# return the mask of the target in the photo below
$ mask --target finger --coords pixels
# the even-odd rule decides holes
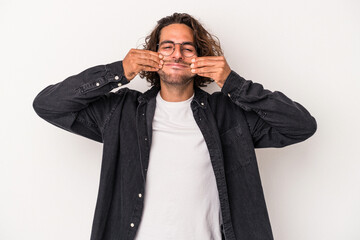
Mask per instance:
[[[157,71],[161,68],[157,67],[154,67],[143,65],[137,65],[136,71],[135,73],[137,74],[141,72],[142,71],[146,71],[150,72]]]
[[[144,50],[134,49],[134,53],[137,54],[138,57],[147,58],[153,59],[153,60],[157,61],[163,58],[163,57],[160,53],[148,50]]]
[[[154,56],[159,56],[159,53],[154,51],[142,49],[131,49],[135,51],[133,52],[140,53],[145,53],[150,54]]]
[[[153,66],[154,67],[160,66],[164,63],[160,59],[158,55],[154,56],[153,52],[147,50],[143,50],[131,49],[127,56],[126,56],[124,60],[127,59],[127,62],[135,67],[137,64]],[[150,62],[148,61],[152,61],[152,63]],[[143,62],[146,61],[148,62]]]
[[[192,59],[192,62],[207,61],[221,61],[225,60],[224,56],[205,56],[201,57],[196,57]]]
[[[140,53],[137,57],[138,61],[140,60],[144,61],[145,60],[154,62],[154,64],[159,65],[161,67],[164,63],[164,61],[163,60],[158,57],[160,56],[155,56],[145,53]],[[150,65],[152,65],[151,63]]]
[[[191,72],[194,73],[198,74],[211,73],[220,73],[221,69],[220,68],[208,67],[203,67],[201,68],[191,69]]]
[[[136,64],[139,65],[151,67],[156,68],[162,67],[162,64],[157,62],[150,59],[139,58],[138,60],[137,58]]]
[[[194,69],[206,67],[215,67],[218,63],[215,61],[201,61],[199,62],[195,62],[190,65],[191,68]]]
[[[191,65],[192,68],[199,68],[207,66],[220,67],[224,66],[226,63],[226,62],[222,57],[221,59],[215,58],[210,58],[206,57],[208,58],[203,58],[195,60]]]
[[[224,71],[224,69],[222,68],[214,68],[212,69],[200,68],[196,74],[200,76],[206,77],[210,78],[214,80],[222,87],[222,86],[228,77],[231,71],[230,68],[228,71]]]
[[[141,66],[140,72],[141,71],[143,71],[154,72],[159,70],[159,68],[157,68],[146,66]]]

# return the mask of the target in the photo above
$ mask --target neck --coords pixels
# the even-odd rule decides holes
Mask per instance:
[[[162,81],[160,81],[160,87],[161,85],[160,93],[161,97],[166,101],[171,102],[177,102],[184,101],[190,98],[194,93],[193,81],[191,81],[185,85],[175,85],[166,83]]]

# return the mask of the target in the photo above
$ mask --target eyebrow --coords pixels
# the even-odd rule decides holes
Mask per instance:
[[[186,41],[179,44],[189,44],[194,46],[196,44],[193,42]],[[160,43],[158,44],[167,43],[176,43],[173,41],[169,40],[165,40]]]

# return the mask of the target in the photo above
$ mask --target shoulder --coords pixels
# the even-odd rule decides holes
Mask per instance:
[[[232,107],[235,105],[228,96],[224,94],[224,93],[220,91],[216,91],[216,92],[210,94],[208,93],[207,92],[208,96],[208,101],[211,107],[215,108],[222,107],[220,108],[228,107]]]
[[[132,100],[130,99],[137,100],[141,95],[142,97],[143,93],[137,90],[126,88],[128,87],[123,87],[125,88],[121,88],[115,91],[112,91],[107,94],[106,97],[113,100],[118,100],[125,99]]]
[[[209,106],[215,117],[216,118],[230,118],[234,120],[236,119],[243,118],[247,115],[250,114],[254,114],[251,112],[246,111],[235,103],[230,97],[230,96],[222,91],[218,91],[210,94],[208,93],[208,102]]]

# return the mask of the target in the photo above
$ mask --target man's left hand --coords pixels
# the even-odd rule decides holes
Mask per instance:
[[[222,88],[227,78],[231,72],[229,65],[228,65],[224,56],[207,56],[203,57],[197,57],[192,59],[191,70],[191,72],[204,77],[208,77],[212,79],[218,84],[220,88]]]

